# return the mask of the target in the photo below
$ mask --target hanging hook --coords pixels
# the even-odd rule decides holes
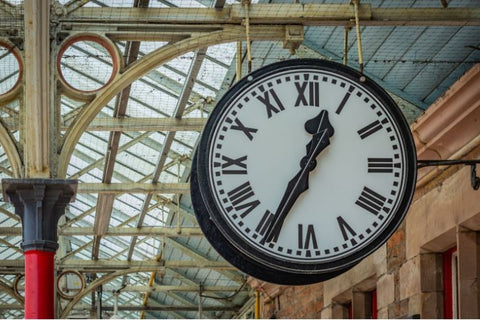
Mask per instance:
[[[479,178],[476,174],[476,164],[471,164],[471,185],[474,190],[478,190],[480,187],[480,176]]]

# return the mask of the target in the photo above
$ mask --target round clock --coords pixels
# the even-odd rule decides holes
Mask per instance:
[[[237,83],[223,96],[210,116],[200,141],[192,167],[191,190],[192,200],[197,218],[206,237],[222,256],[244,272],[262,280],[283,284],[307,284],[329,279],[349,269],[383,244],[402,222],[412,199],[416,180],[416,153],[409,127],[399,108],[383,89],[359,72],[339,64],[322,60],[302,59],[279,62],[259,69]]]

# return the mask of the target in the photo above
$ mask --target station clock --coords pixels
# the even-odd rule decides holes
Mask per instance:
[[[382,245],[402,222],[412,199],[416,180],[416,152],[409,127],[400,109],[385,91],[365,75],[345,66],[329,61],[313,59],[301,59],[280,62],[258,69],[234,85],[221,99],[212,113],[203,132],[192,166],[191,187],[192,203],[201,228],[213,247],[228,261],[246,273],[265,281],[283,284],[307,284],[329,279],[351,268]]]

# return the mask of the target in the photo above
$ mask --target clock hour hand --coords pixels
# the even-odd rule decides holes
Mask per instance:
[[[309,172],[313,170],[316,166],[316,157],[331,143],[329,138],[333,135],[334,131],[328,119],[328,111],[322,110],[319,115],[312,119],[308,120],[305,124],[305,128],[308,132],[313,134],[311,141],[306,145],[307,153],[300,162],[301,170],[288,182],[286,190],[274,215],[273,219],[262,241],[269,242],[277,238],[284,221],[290,210],[300,195],[302,193],[308,189]]]

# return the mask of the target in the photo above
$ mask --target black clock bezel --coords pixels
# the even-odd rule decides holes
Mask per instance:
[[[197,149],[198,154],[192,165],[192,180],[191,184],[192,200],[199,223],[207,238],[225,259],[241,260],[241,263],[232,263],[242,270],[249,274],[258,273],[258,268],[263,269],[261,275],[273,273],[278,276],[281,272],[286,278],[299,276],[309,278],[306,283],[318,282],[349,269],[384,244],[404,219],[410,205],[415,188],[416,176],[416,155],[414,142],[408,124],[399,108],[390,96],[372,80],[355,70],[334,62],[316,59],[299,59],[279,62],[260,68],[238,82],[221,98],[211,115],[206,125]],[[347,78],[370,93],[384,106],[388,109],[392,122],[400,133],[405,150],[405,186],[404,193],[396,212],[392,212],[393,217],[383,230],[376,235],[366,246],[346,256],[331,261],[319,263],[286,261],[272,256],[266,256],[233,231],[216,207],[213,193],[208,182],[208,150],[218,121],[238,95],[263,79],[269,77],[278,72],[300,68],[305,69],[306,67],[335,73]],[[204,215],[210,216],[207,220]]]

